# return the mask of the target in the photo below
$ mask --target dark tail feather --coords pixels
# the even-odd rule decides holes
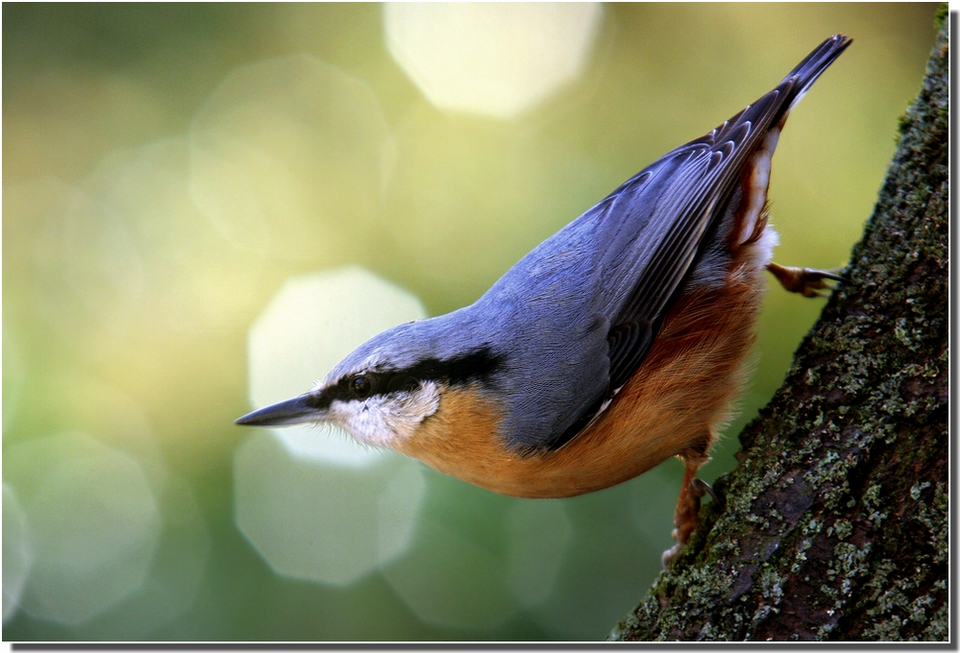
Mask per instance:
[[[843,52],[854,40],[842,34],[836,34],[826,40],[815,49],[805,58],[785,77],[780,86],[792,82],[792,86],[789,92],[785,114],[789,112],[800,100],[810,87],[819,77]]]

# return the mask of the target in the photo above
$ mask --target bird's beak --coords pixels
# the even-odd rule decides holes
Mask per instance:
[[[316,407],[315,398],[309,394],[305,394],[298,397],[270,405],[254,411],[234,421],[239,425],[262,426],[280,426],[321,421],[326,417],[326,411]]]

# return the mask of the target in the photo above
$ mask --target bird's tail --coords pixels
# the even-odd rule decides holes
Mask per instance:
[[[789,90],[782,114],[777,122],[782,125],[787,115],[792,110],[822,73],[834,62],[851,43],[853,39],[841,34],[835,34],[822,43],[802,60],[782,81],[779,88],[789,85]]]

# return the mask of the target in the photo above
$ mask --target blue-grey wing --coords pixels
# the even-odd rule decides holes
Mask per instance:
[[[615,191],[605,201],[612,200],[605,218],[622,225],[608,247],[606,264],[613,258],[628,256],[637,262],[626,274],[637,273],[623,304],[610,306],[617,312],[612,317],[609,337],[611,369],[610,388],[616,390],[627,381],[644,358],[666,311],[702,248],[704,235],[722,215],[725,206],[739,183],[743,167],[773,125],[780,126],[789,112],[814,82],[852,41],[837,34],[826,40],[797,65],[777,87],[706,135],[674,150]],[[644,233],[632,233],[629,226],[635,216],[649,212],[650,217],[642,220]]]
[[[554,433],[549,442],[540,442],[538,448],[557,448],[581,431],[601,407],[632,376],[650,349],[663,319],[704,246],[705,235],[722,216],[727,203],[741,182],[742,169],[772,126],[779,125],[806,90],[849,44],[850,40],[836,35],[822,44],[793,70],[777,87],[709,133],[674,150],[630,179],[582,217],[596,220],[604,254],[597,269],[607,277],[595,309],[604,316],[609,326],[606,335],[609,362],[607,378],[594,384],[594,396],[577,415],[571,415],[565,428]]]

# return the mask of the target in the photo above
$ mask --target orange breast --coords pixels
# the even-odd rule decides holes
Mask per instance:
[[[437,415],[427,419],[416,435],[394,445],[398,451],[417,458],[436,469],[498,493],[524,497],[567,497],[602,489],[631,479],[672,456],[684,454],[703,456],[712,443],[716,426],[727,418],[731,405],[742,387],[744,362],[749,354],[754,335],[753,323],[759,310],[763,283],[760,269],[743,261],[730,274],[730,283],[722,289],[682,296],[667,317],[655,342],[642,365],[601,416],[560,449],[543,454],[520,455],[505,448],[497,433],[502,414],[476,390],[462,389],[445,392]]]

